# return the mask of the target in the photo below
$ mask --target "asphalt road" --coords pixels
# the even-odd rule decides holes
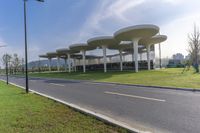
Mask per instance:
[[[85,81],[62,80],[58,79],[34,78],[30,78],[30,88],[41,93],[46,94],[71,103],[78,105],[82,107],[99,113],[107,116],[114,119],[125,123],[135,128],[139,129],[146,130],[157,133],[169,133],[200,133],[200,92],[191,92],[176,90],[167,90],[155,88],[145,87],[137,87],[124,85],[120,85],[105,83],[97,83]],[[25,82],[24,78],[10,77],[10,81],[19,85],[24,86]],[[6,78],[1,76],[0,78],[4,79]]]

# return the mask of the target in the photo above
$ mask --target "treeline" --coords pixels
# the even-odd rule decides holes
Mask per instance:
[[[20,72],[24,73],[24,58],[19,58],[18,54],[14,53],[16,54],[10,55],[12,54],[4,54],[2,57],[2,62],[4,66],[5,70],[6,68],[7,66],[8,68],[9,75],[10,74],[16,74]]]

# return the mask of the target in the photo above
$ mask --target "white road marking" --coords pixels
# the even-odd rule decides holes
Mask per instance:
[[[60,86],[64,87],[65,85],[53,83],[50,83],[51,85]]]
[[[104,83],[92,82],[86,82],[84,83],[89,84],[100,85],[104,84],[102,85],[108,85],[115,86],[115,84],[108,83]]]
[[[125,94],[114,92],[105,91],[104,93],[114,95],[124,96],[129,97],[141,99],[150,100],[155,101],[164,102],[167,100],[153,98],[146,97],[134,95]]]

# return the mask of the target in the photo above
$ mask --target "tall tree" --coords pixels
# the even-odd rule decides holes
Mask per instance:
[[[188,40],[189,46],[188,51],[190,55],[191,59],[192,62],[194,67],[195,67],[197,73],[198,71],[199,73],[199,61],[200,57],[199,59],[200,49],[200,34],[199,30],[196,26],[195,24],[194,27],[193,33],[190,33],[188,36],[189,42]]]
[[[14,55],[13,53],[13,66],[15,74],[17,74],[15,73],[19,70],[20,64],[20,60],[18,56],[19,55],[15,53]]]

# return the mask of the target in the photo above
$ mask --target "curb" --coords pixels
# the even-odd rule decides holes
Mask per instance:
[[[138,87],[146,87],[155,88],[169,90],[176,90],[185,91],[196,92],[200,92],[200,89],[188,88],[183,88],[169,87],[156,86],[146,85],[132,84],[121,83],[113,82],[105,82],[91,81],[94,83],[105,83],[106,85],[106,83],[118,85],[124,85]]]
[[[132,127],[126,124],[109,117],[102,114],[97,113],[81,107],[77,105],[64,101],[48,95],[35,91],[31,89],[30,88],[30,92],[34,93],[41,96],[48,98],[63,104],[78,111],[87,115],[93,116],[94,117],[106,123],[109,123],[115,126],[118,126],[122,128],[126,129],[130,132],[135,133],[152,133],[148,131],[142,131],[138,129]],[[11,82],[8,83],[14,86],[18,87],[22,89],[25,89],[25,87],[21,86]],[[7,82],[4,80],[0,79],[0,81]]]

